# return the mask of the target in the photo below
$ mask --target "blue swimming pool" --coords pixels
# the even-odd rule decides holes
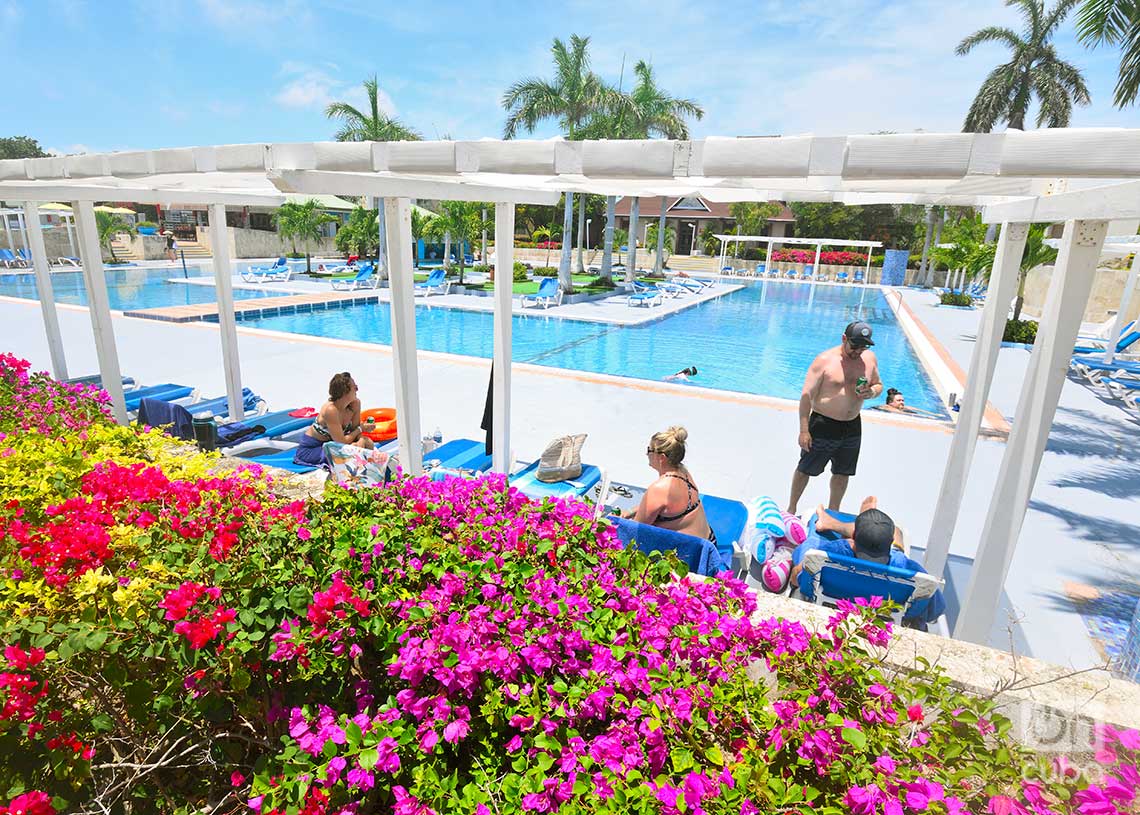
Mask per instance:
[[[946,416],[944,407],[880,290],[873,288],[763,282],[641,326],[616,326],[537,315],[513,317],[513,355],[520,362],[652,380],[658,380],[686,366],[697,366],[699,374],[691,383],[705,387],[798,400],[805,372],[816,354],[838,343],[844,325],[857,318],[872,324],[883,383],[905,393],[908,406]],[[242,325],[289,332],[386,344],[391,342],[389,306],[371,303],[334,310],[243,320]],[[492,356],[492,314],[443,307],[417,306],[417,344],[420,349],[488,358]]]
[[[105,271],[110,308],[114,310],[133,310],[217,302],[214,286],[180,283],[169,283],[168,280],[184,277],[182,268],[126,267]],[[82,273],[76,272],[54,272],[51,277],[54,300],[59,303],[87,306],[87,295]],[[0,294],[27,299],[38,299],[38,291],[33,272],[0,275]],[[234,288],[234,299],[243,299],[277,295],[281,292],[238,289]],[[212,269],[188,265],[185,276],[193,278],[213,277]],[[242,270],[247,264],[238,264],[235,270]]]

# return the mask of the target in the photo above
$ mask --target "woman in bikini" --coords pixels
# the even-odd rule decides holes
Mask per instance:
[[[707,520],[698,489],[689,471],[683,464],[687,431],[682,427],[671,427],[665,431],[653,434],[647,449],[648,464],[659,473],[659,478],[649,486],[633,516],[636,521],[707,539],[716,544],[716,537]]]
[[[360,425],[361,403],[357,397],[358,387],[349,372],[334,374],[329,384],[329,399],[322,406],[317,417],[301,439],[294,455],[294,463],[320,467],[324,462],[323,446],[326,442],[333,441],[369,449],[373,447],[371,439],[363,436]]]

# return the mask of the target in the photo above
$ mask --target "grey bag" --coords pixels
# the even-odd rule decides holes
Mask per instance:
[[[561,437],[551,442],[541,456],[536,474],[537,479],[542,482],[551,483],[578,478],[582,472],[580,451],[588,434],[579,434]]]

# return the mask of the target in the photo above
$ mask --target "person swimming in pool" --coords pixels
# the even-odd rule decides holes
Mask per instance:
[[[671,375],[664,377],[664,381],[687,381],[691,378],[697,376],[698,372],[697,368],[694,366],[689,366]]]
[[[934,414],[907,406],[905,402],[905,397],[902,392],[895,388],[891,388],[887,390],[886,402],[882,405],[875,406],[875,409],[895,413],[899,413],[934,418],[939,418]]]
[[[324,459],[323,444],[332,441],[368,449],[374,446],[372,440],[363,435],[363,429],[360,425],[361,403],[357,396],[358,388],[350,372],[334,374],[329,384],[329,397],[299,443],[294,456],[294,463],[312,466],[322,466]]]

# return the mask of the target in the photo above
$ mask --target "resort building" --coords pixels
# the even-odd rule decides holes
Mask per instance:
[[[709,231],[716,233],[730,233],[735,230],[736,220],[731,213],[730,202],[711,201],[699,195],[678,196],[640,196],[638,232],[637,239],[641,245],[646,246],[645,236],[650,225],[658,222],[663,201],[665,205],[666,228],[674,228],[676,237],[674,253],[680,255],[701,254],[699,237]],[[774,237],[794,237],[795,216],[783,202],[772,201],[782,207],[778,213],[768,218],[764,235]],[[615,227],[628,231],[630,225],[632,197],[626,196],[618,199],[615,209]],[[694,252],[694,235],[697,240]]]

